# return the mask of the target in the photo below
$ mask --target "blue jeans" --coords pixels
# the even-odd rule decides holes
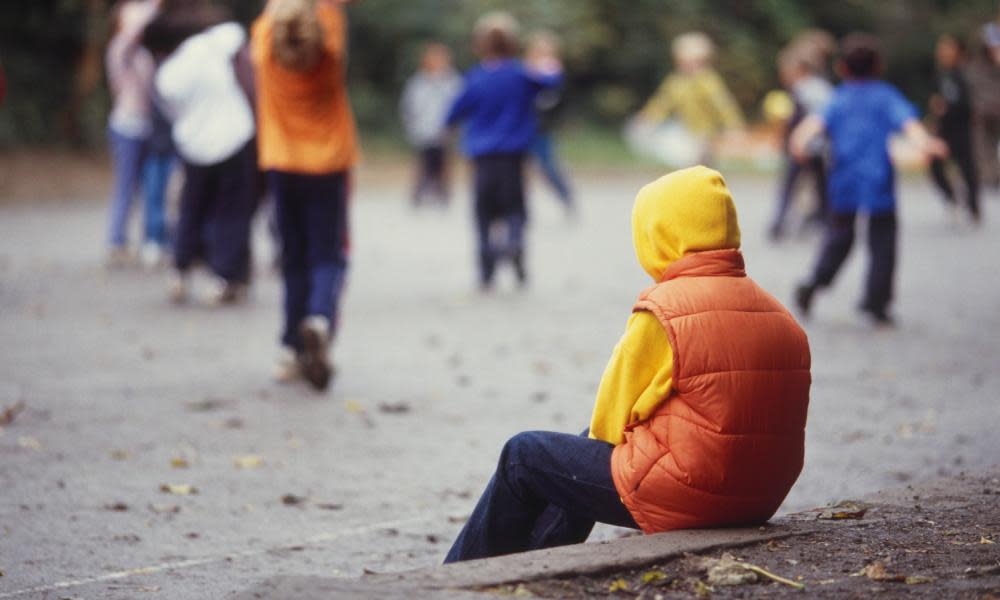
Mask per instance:
[[[533,140],[530,152],[537,162],[545,177],[556,192],[559,199],[568,207],[573,206],[572,194],[556,158],[553,140],[549,134],[538,133]]]
[[[141,172],[146,149],[146,140],[142,138],[133,138],[120,134],[109,127],[108,137],[113,163],[113,187],[110,205],[109,242],[112,247],[123,247],[127,242],[127,227],[129,215],[136,191],[140,183]]]
[[[638,525],[620,499],[611,476],[611,457],[613,446],[605,442],[588,438],[586,430],[581,436],[550,432],[535,431],[518,433],[505,444],[496,470],[469,519],[445,559],[445,563],[481,558],[584,542],[597,522],[638,529]]]
[[[282,343],[300,352],[303,348],[300,331],[301,321],[308,316],[319,315],[328,318],[332,328],[336,326],[340,298],[348,266],[347,174],[343,172],[326,175],[304,175],[270,171],[267,178],[274,197],[276,220],[280,234],[282,250],[281,260],[285,291],[285,319]]]
[[[143,190],[145,199],[144,214],[145,241],[154,243],[163,247],[167,242],[167,230],[165,214],[165,193],[174,162],[173,154],[166,153],[150,153],[145,159],[142,170],[143,180]]]

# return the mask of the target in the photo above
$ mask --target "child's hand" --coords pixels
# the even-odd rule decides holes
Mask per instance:
[[[932,158],[938,158],[942,159],[948,157],[950,153],[948,145],[941,138],[932,136],[928,138],[925,144],[925,153]]]

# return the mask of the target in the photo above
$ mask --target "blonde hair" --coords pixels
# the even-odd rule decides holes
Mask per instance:
[[[481,55],[495,57],[509,57],[517,54],[519,45],[520,27],[519,23],[510,13],[503,11],[492,11],[481,16],[476,22],[473,29],[473,38],[476,51]]]
[[[278,0],[274,5],[271,17],[273,22],[272,49],[274,57],[281,66],[294,71],[308,71],[320,63],[324,52],[324,34],[316,14],[316,0]]]
[[[672,53],[676,62],[681,63],[689,63],[708,64],[713,60],[715,49],[712,41],[707,34],[699,31],[692,31],[677,36],[672,43]]]

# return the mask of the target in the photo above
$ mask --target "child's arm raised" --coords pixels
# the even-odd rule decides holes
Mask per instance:
[[[931,135],[924,125],[917,119],[910,119],[904,123],[902,130],[907,140],[917,148],[925,155],[934,158],[944,158],[948,156],[949,152],[947,144],[941,139],[935,136]]]

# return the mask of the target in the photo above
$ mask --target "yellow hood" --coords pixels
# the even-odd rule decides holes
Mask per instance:
[[[710,250],[735,249],[740,248],[740,234],[734,202],[721,174],[702,165],[673,172],[643,187],[637,195],[632,216],[633,240],[639,264],[658,283],[667,269],[673,262],[690,253]]]

